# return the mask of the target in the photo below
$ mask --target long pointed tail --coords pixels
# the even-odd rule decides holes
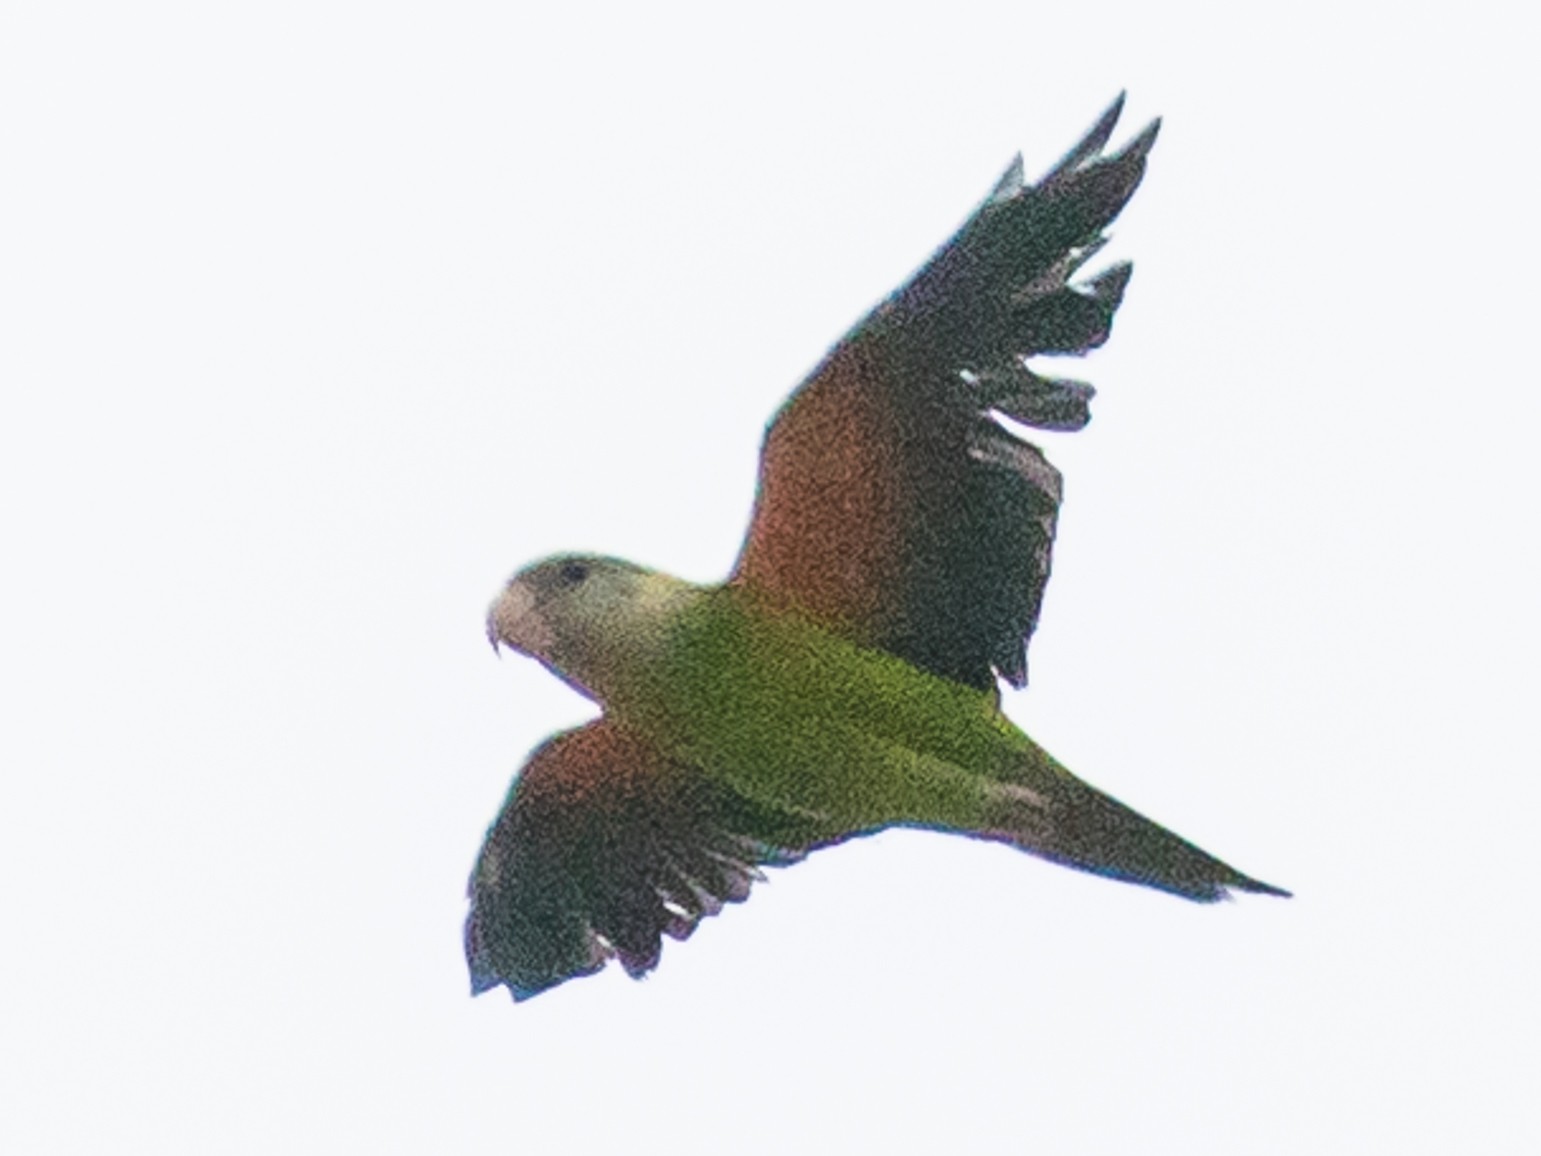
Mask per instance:
[[[1022,768],[991,791],[987,837],[1007,842],[1036,855],[1078,869],[1163,890],[1199,902],[1213,902],[1226,897],[1229,889],[1289,897],[1289,892],[1246,875],[1067,772],[1044,753],[1045,764]]]

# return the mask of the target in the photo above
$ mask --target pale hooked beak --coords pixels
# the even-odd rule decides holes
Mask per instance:
[[[487,617],[487,636],[495,652],[501,654],[500,645],[506,645],[515,650],[537,658],[544,657],[550,648],[552,640],[549,628],[536,609],[534,593],[515,579],[493,603]]]

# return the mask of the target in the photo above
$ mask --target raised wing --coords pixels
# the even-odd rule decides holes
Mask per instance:
[[[608,719],[552,737],[533,754],[488,833],[469,884],[471,908],[464,931],[473,994],[504,984],[518,1001],[576,976],[594,973],[614,956],[636,978],[658,964],[663,934],[685,939],[701,919],[746,898],[762,864],[782,864],[799,858],[794,820],[753,804],[662,755],[656,748]]]
[[[1079,430],[1089,419],[1089,384],[1039,376],[1023,360],[1036,354],[1082,354],[1104,343],[1132,269],[1126,262],[1075,285],[1069,279],[1105,241],[1103,233],[1139,185],[1159,121],[1114,155],[1102,155],[1122,107],[1121,96],[1086,136],[1037,185],[1024,185],[1020,156],[957,234],[908,282],[851,331],[786,403],[766,433],[755,514],[732,579],[777,605],[806,614],[858,642],[888,650],[924,669],[976,687],[992,688],[997,673],[1018,687],[1026,684],[1026,644],[1039,618],[1061,493],[1061,476],[1037,448],[1013,434],[996,415],[1048,430]]]

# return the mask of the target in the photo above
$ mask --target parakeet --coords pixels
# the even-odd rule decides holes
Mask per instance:
[[[1061,474],[1000,418],[1049,430],[1077,430],[1089,421],[1090,385],[1038,375],[1028,356],[1085,353],[1105,342],[1131,273],[1127,262],[1072,283],[1142,179],[1159,120],[1111,155],[1104,152],[1122,108],[1122,96],[1038,184],[1025,184],[1019,155],[966,223],[910,280],[857,323],[795,391],[767,428],[751,527],[730,577],[721,585],[699,586],[613,558],[570,555],[543,560],[515,574],[492,606],[486,624],[491,641],[532,657],[603,708],[600,719],[549,739],[530,756],[487,835],[470,881],[465,943],[473,993],[505,985],[517,1001],[600,968],[613,956],[636,978],[658,964],[664,934],[681,940],[726,902],[744,900],[764,865],[785,865],[816,849],[893,826],[919,827],[1005,842],[1055,862],[1207,902],[1234,890],[1288,894],[1244,875],[1073,776],[1001,713],[998,681],[1026,685],[1026,644],[1038,621],[1061,496]]]

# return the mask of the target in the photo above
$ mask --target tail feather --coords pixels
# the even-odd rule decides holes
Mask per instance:
[[[1201,903],[1225,899],[1231,889],[1287,897],[1292,893],[1246,875],[1104,793],[1057,768],[1052,783],[1035,782],[1031,787],[1002,782],[992,803],[988,837],[1007,842],[1033,854],[1073,868],[1166,891]]]

